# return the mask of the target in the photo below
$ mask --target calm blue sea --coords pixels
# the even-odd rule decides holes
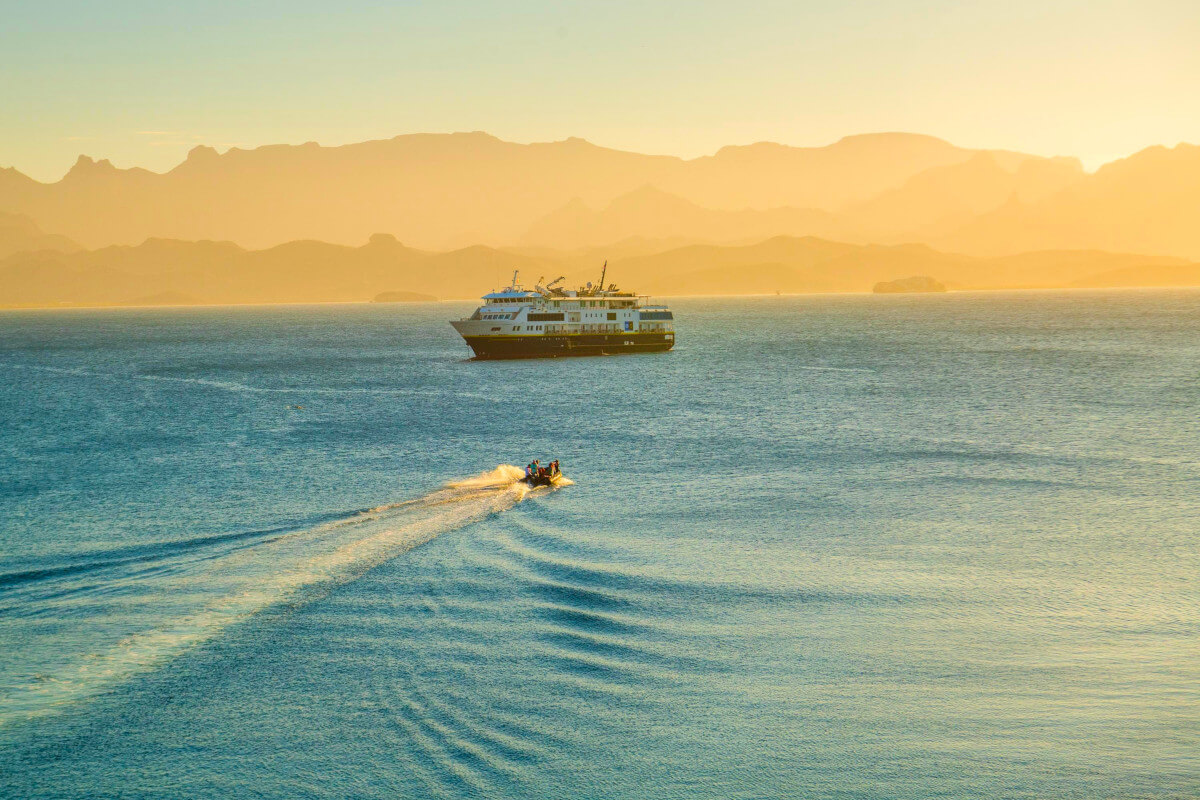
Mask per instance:
[[[40,311],[0,313],[0,797],[202,798],[1191,798],[1200,795],[1200,290],[688,299],[675,301],[679,347],[670,354],[517,362],[474,362],[446,320],[470,310],[467,304]],[[512,482],[511,466],[558,457],[573,485],[523,494]]]

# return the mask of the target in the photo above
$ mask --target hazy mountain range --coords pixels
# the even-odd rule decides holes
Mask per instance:
[[[527,145],[505,142],[483,133],[409,135],[337,147],[273,145],[250,150],[197,147],[174,169],[162,174],[121,168],[83,156],[59,182],[41,184],[13,169],[0,170],[0,211],[27,215],[46,230],[72,238],[88,247],[139,243],[147,238],[226,240],[257,249],[303,238],[355,245],[377,231],[389,233],[414,246],[437,249],[478,244],[497,246],[521,243],[576,247],[647,235],[660,238],[676,235],[708,240],[767,235],[837,235],[865,241],[881,237],[917,241],[948,234],[1013,200],[1025,206],[1039,203],[1089,178],[1074,158],[1049,159],[1012,152],[968,150],[929,136],[899,133],[851,136],[824,147],[792,147],[768,143],[723,148],[714,155],[690,160],[605,149],[579,139]],[[633,192],[640,216],[623,225],[617,219]],[[674,234],[645,229],[660,220],[676,227]],[[592,208],[606,218],[593,222],[584,219]]]
[[[338,147],[272,145],[251,150],[194,148],[183,163],[163,174],[84,157],[57,183],[39,183],[13,169],[0,169],[0,305],[162,302],[272,302],[367,299],[384,291],[419,291],[446,297],[476,295],[513,269],[578,275],[606,258],[639,288],[662,292],[867,290],[874,281],[927,273],[953,286],[1057,286],[1107,280],[1112,285],[1191,284],[1200,255],[1200,146],[1152,147],[1088,174],[1075,159],[960,148],[930,136],[893,133],[850,136],[826,147],[799,148],[769,143],[723,148],[714,155],[690,160],[605,149],[579,139],[527,145],[505,142],[483,133],[411,135]]]
[[[34,221],[24,215],[0,213],[0,258],[24,251],[54,250],[55,251],[70,252],[82,249],[80,245],[64,236],[43,232]]]
[[[359,248],[313,241],[297,241],[262,250],[246,250],[233,243],[151,239],[137,246],[111,246],[90,251],[61,252],[46,250],[14,254],[0,260],[0,306],[163,305],[211,303],[301,303],[331,301],[367,301],[388,292],[418,292],[442,298],[471,298],[507,282],[513,269],[520,269],[526,284],[565,273],[580,281],[593,278],[600,263],[593,251],[554,252],[543,249],[500,249],[478,246],[438,253],[408,248],[389,235],[379,234]],[[876,282],[920,274],[932,275],[954,288],[997,288],[1043,286],[1139,286],[1200,284],[1200,265],[1172,258],[1079,251],[1030,253],[1017,256],[978,258],[940,252],[923,245],[860,245],[808,237],[776,237],[751,245],[691,245],[638,254],[635,248],[609,261],[609,277],[636,290],[657,294],[740,294],[781,292],[868,291]]]
[[[66,235],[89,247],[139,243],[148,237],[227,240],[249,247],[265,247],[302,238],[345,244],[359,243],[375,232],[386,232],[417,246],[439,249],[472,244],[505,245],[527,240],[524,233],[539,220],[575,200],[597,208],[646,185],[718,212],[786,208],[836,211],[868,200],[926,171],[967,162],[979,154],[932,137],[909,134],[877,134],[849,137],[826,147],[800,148],[767,143],[724,148],[712,156],[689,160],[606,149],[578,139],[528,145],[505,142],[484,133],[410,135],[337,147],[275,145],[222,153],[203,145],[192,150],[184,162],[164,174],[121,168],[83,156],[60,181],[44,185],[12,169],[0,170],[0,210],[28,215],[46,230]],[[999,151],[989,153],[999,169],[1010,172],[1046,159]],[[1053,161],[1071,176],[1083,175],[1077,162]]]
[[[591,208],[578,198],[534,222],[524,235],[523,242],[565,248],[602,245],[627,239],[660,237],[715,242],[749,241],[777,235],[818,236],[856,242],[934,242],[954,234],[963,226],[1009,202],[1036,203],[1077,182],[1083,174],[1077,162],[1065,159],[1018,158],[984,151],[956,163],[924,169],[896,186],[836,210],[782,206],[764,210],[744,209],[734,211],[707,208],[649,185],[618,197],[599,210]]]

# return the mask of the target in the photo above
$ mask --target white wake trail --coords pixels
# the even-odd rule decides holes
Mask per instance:
[[[215,558],[189,575],[173,575],[161,579],[115,578],[114,582],[138,581],[148,603],[164,592],[206,598],[193,610],[164,619],[149,629],[134,632],[63,658],[53,646],[46,649],[59,663],[30,663],[19,679],[0,687],[0,726],[49,713],[87,698],[161,664],[240,621],[277,604],[298,600],[308,588],[344,584],[366,571],[440,535],[510,509],[534,491],[521,480],[524,471],[514,465],[499,465],[493,470],[449,484],[415,500],[387,504]]]

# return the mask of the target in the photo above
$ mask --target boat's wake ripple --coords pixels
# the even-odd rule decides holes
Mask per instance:
[[[340,584],[424,542],[510,508],[535,491],[521,481],[522,469],[502,464],[495,469],[464,480],[456,481],[417,499],[377,506],[297,529],[278,528],[241,534],[222,534],[97,554],[0,574],[0,635],[23,644],[18,655],[0,664],[0,726],[44,714],[95,694],[157,665],[239,621],[276,604],[303,601],[314,588]],[[54,620],[54,633],[42,633],[45,621]]]

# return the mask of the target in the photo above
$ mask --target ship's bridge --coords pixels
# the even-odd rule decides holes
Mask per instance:
[[[500,302],[515,302],[538,298],[542,296],[537,292],[531,291],[506,289],[502,291],[489,293],[483,296],[484,300]]]

